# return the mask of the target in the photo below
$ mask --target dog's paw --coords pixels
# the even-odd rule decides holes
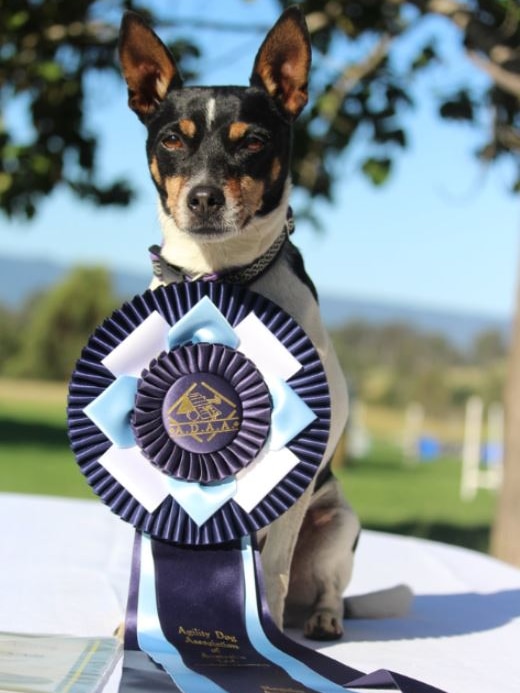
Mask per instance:
[[[316,640],[335,640],[341,638],[343,634],[342,622],[334,612],[326,610],[317,610],[306,622],[304,628],[304,637]]]

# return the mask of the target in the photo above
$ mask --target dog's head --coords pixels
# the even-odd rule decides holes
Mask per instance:
[[[304,19],[300,11],[292,6],[283,14],[267,35],[258,52],[248,87],[184,87],[178,68],[171,54],[154,32],[134,13],[124,14],[119,45],[121,63],[129,93],[129,104],[148,129],[147,152],[151,174],[160,196],[163,217],[182,234],[203,245],[239,236],[256,224],[260,228],[263,220],[287,203],[285,194],[288,186],[292,123],[307,103],[307,83],[311,57],[309,39]]]

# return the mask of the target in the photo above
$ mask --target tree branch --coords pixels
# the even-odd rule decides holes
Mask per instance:
[[[321,111],[320,115],[330,122],[334,120],[338,113],[346,96],[360,81],[374,72],[381,63],[387,56],[392,41],[391,36],[384,34],[374,48],[362,62],[347,65],[339,75],[336,80],[326,92],[327,98],[327,108]]]
[[[520,58],[520,50],[513,41],[513,47],[503,41],[511,41],[519,30],[520,20],[520,14],[516,15],[511,12],[507,13],[501,26],[495,28],[485,25],[478,20],[475,10],[465,3],[457,0],[411,0],[412,4],[423,14],[436,14],[444,17],[454,23],[465,35],[467,44],[466,51],[468,56],[476,66],[490,76],[498,87],[516,97],[520,99],[520,76],[517,72],[504,67],[506,63],[514,64]],[[402,5],[407,0],[390,0],[398,5]]]
[[[363,61],[346,67],[334,84],[333,89],[344,96],[358,83],[363,79],[375,71],[381,63],[387,57],[392,40],[389,34],[384,34],[375,47]]]
[[[520,74],[516,74],[507,70],[497,63],[487,59],[483,55],[472,50],[468,50],[467,55],[478,68],[487,73],[498,87],[516,97],[520,102]]]

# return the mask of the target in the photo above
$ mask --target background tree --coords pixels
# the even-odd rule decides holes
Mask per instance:
[[[414,102],[414,85],[432,63],[444,62],[443,46],[434,29],[405,64],[396,59],[400,39],[414,32],[421,22],[435,17],[458,28],[461,56],[468,57],[477,70],[489,77],[485,82],[468,79],[467,84],[454,88],[447,84],[444,91],[436,95],[439,118],[469,123],[478,129],[482,141],[476,155],[480,161],[487,163],[506,158],[512,162],[514,172],[509,183],[513,191],[520,192],[520,117],[518,105],[520,90],[520,7],[516,0],[357,0],[305,0],[302,4],[311,31],[315,56],[333,54],[334,62],[315,59],[317,73],[311,83],[314,90],[311,104],[297,124],[295,181],[315,195],[331,196],[338,172],[335,166],[339,154],[350,147],[356,135],[361,133],[368,142],[360,171],[376,185],[384,184],[391,172],[395,156],[407,145],[408,137],[404,117]],[[280,0],[282,6],[290,6],[291,0]]]
[[[338,153],[349,146],[355,133],[361,128],[370,136],[374,154],[362,162],[362,172],[376,184],[384,183],[390,173],[396,150],[406,146],[407,139],[402,117],[406,108],[413,103],[411,81],[433,61],[443,59],[434,41],[423,45],[403,73],[398,70],[392,56],[396,40],[428,16],[438,16],[458,29],[461,52],[489,78],[484,88],[469,84],[441,97],[439,103],[439,117],[467,122],[479,129],[483,141],[476,154],[482,162],[489,163],[506,158],[512,162],[514,173],[510,183],[512,192],[520,192],[520,7],[517,0],[401,0],[331,0],[324,3],[317,0],[307,0],[301,4],[307,16],[315,49],[322,52],[348,50],[348,42],[365,40],[369,48],[364,58],[355,62],[337,61],[343,66],[329,77],[326,87],[318,80],[320,92],[314,96],[314,104],[297,126],[295,181],[315,195],[330,197]],[[517,538],[520,527],[520,286],[505,398],[506,417],[504,481],[499,497],[498,508],[492,536],[492,551],[502,559],[520,566],[520,543]]]
[[[484,87],[472,81],[437,96],[439,117],[473,124],[481,134],[482,142],[476,154],[483,163],[505,158],[512,160],[515,172],[509,186],[520,192],[520,146],[518,96],[520,92],[520,8],[515,0],[327,0],[306,0],[300,4],[307,16],[315,54],[311,104],[296,124],[293,181],[312,195],[331,199],[340,155],[348,150],[359,133],[366,143],[359,170],[376,185],[384,184],[391,172],[395,156],[406,147],[408,139],[404,117],[413,104],[414,83],[430,64],[443,60],[442,47],[435,39],[427,39],[404,66],[393,58],[400,38],[413,32],[424,19],[436,15],[459,29],[461,52],[468,56],[478,70],[490,76]],[[125,8],[138,11],[160,29],[162,36],[171,33],[167,10],[153,12],[146,0],[82,0],[78,2],[18,0],[0,3],[0,113],[12,99],[24,102],[29,118],[24,132],[0,119],[0,208],[9,215],[33,216],[41,199],[63,184],[79,196],[103,205],[128,203],[132,198],[131,181],[119,180],[102,183],[95,163],[100,138],[87,124],[90,78],[103,73],[120,72],[114,56],[120,17]],[[179,39],[179,30],[191,35],[201,18],[175,29],[176,41],[170,44],[187,78],[192,74],[190,59],[199,55],[200,50],[192,39]],[[239,27],[225,19],[221,26],[227,30]],[[240,31],[259,31],[259,27],[240,27]],[[335,56],[333,62],[319,59],[327,54]],[[292,0],[279,0],[281,7],[292,4]]]
[[[0,305],[0,373],[4,372],[6,362],[18,351],[20,344],[20,339],[21,319],[18,314],[2,305]]]
[[[33,217],[43,199],[60,185],[69,187],[79,198],[88,199],[99,205],[127,205],[134,194],[129,180],[116,180],[104,183],[96,166],[96,156],[99,146],[99,135],[91,130],[86,119],[89,107],[88,79],[104,73],[120,73],[115,54],[120,17],[124,9],[134,9],[152,21],[150,11],[140,3],[129,0],[110,2],[99,0],[46,0],[40,3],[29,0],[0,1],[0,114],[9,102],[16,100],[24,105],[28,116],[27,128],[19,128],[16,122],[9,127],[0,115],[0,152],[2,163],[0,171],[0,208],[9,216]],[[197,50],[190,42],[177,41],[171,48],[176,52],[181,47],[181,66],[190,54],[197,54]]]
[[[311,106],[297,124],[294,153],[294,181],[312,197],[332,198],[339,162],[343,164],[360,132],[365,143],[359,170],[375,184],[382,185],[391,173],[394,160],[407,145],[406,113],[413,104],[414,85],[433,62],[443,60],[442,45],[434,40],[425,41],[404,66],[394,58],[399,41],[430,17],[438,17],[458,31],[460,52],[474,64],[475,72],[487,76],[487,80],[470,80],[438,96],[439,117],[468,123],[478,130],[482,142],[475,155],[485,164],[507,159],[512,163],[510,189],[520,193],[520,9],[517,0],[304,0],[300,4],[307,16],[315,52]],[[3,163],[0,173],[0,206],[7,214],[33,216],[42,197],[64,183],[78,195],[101,204],[129,202],[132,192],[126,180],[102,185],[95,165],[98,140],[85,126],[87,76],[95,72],[115,70],[113,48],[122,9],[132,8],[155,20],[164,35],[169,23],[166,16],[155,16],[133,0],[78,0],[18,1],[0,4],[0,107],[11,98],[25,97],[30,118],[30,134],[23,137],[0,123],[0,149]],[[520,526],[520,374],[520,324],[513,342],[508,396],[505,483],[501,494],[493,545],[499,556],[520,564],[520,545],[514,536]],[[182,55],[197,53],[192,43],[184,42]],[[329,62],[318,58],[326,54],[335,58]],[[290,4],[292,0],[280,0],[281,7]]]
[[[351,392],[367,403],[404,409],[412,401],[420,403],[426,413],[444,417],[461,416],[468,398],[473,395],[479,395],[487,405],[501,400],[504,380],[504,366],[507,354],[502,335],[495,331],[485,331],[476,336],[473,343],[464,347],[455,345],[442,334],[415,329],[409,325],[397,323],[376,324],[360,321],[352,321],[342,327],[332,331],[332,337],[343,370],[347,375]]]
[[[95,328],[116,308],[119,303],[114,294],[109,273],[105,268],[83,268],[79,267],[71,271],[69,275],[50,290],[33,301],[27,315],[24,333],[24,338],[16,355],[6,364],[5,369],[9,375],[67,381],[84,345]]]

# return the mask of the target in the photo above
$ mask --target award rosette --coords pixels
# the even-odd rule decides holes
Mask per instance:
[[[255,533],[289,510],[313,480],[326,449],[330,419],[329,393],[323,365],[308,336],[294,320],[271,301],[237,285],[197,281],[161,287],[126,302],[92,334],[79,359],[70,382],[68,405],[69,437],[77,462],[91,487],[111,510],[136,528],[125,632],[125,652],[120,692],[181,690],[185,693],[332,693],[350,688],[390,687],[408,693],[437,690],[385,670],[368,676],[287,639],[274,625],[267,610]]]
[[[301,328],[270,301],[236,286],[202,283],[164,286],[137,297],[118,310],[95,331],[80,357],[70,383],[68,412],[70,444],[81,469],[94,491],[115,513],[151,537],[184,545],[219,544],[250,534],[273,521],[296,501],[315,475],[326,446],[330,415],[327,383],[319,356]]]

